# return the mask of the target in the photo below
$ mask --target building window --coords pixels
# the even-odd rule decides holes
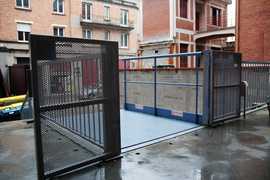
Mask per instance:
[[[188,0],[180,0],[180,17],[185,18],[187,18],[188,6]]]
[[[127,48],[128,46],[128,34],[126,33],[121,33],[121,47],[123,48]]]
[[[188,57],[180,57],[180,67],[188,67]],[[186,44],[180,44],[180,53],[187,53],[188,51],[188,45]]]
[[[83,3],[82,6],[82,18],[85,20],[91,20],[92,19],[91,16],[91,4],[89,4]]]
[[[105,20],[109,20],[109,7],[104,7],[104,18]]]
[[[128,24],[128,11],[124,10],[121,10],[121,25],[127,26]]]
[[[29,9],[29,3],[30,5],[29,0],[16,0],[16,7],[24,8]]]
[[[17,64],[22,65],[29,65],[30,63],[28,62],[30,62],[29,58],[25,57],[17,57]]]
[[[64,13],[64,0],[53,0],[53,12],[58,13]]]
[[[27,42],[28,42],[29,38],[29,35],[31,31],[31,25],[29,24],[17,23],[18,40],[18,41]]]
[[[83,32],[83,38],[90,39],[92,39],[92,30],[88,30],[84,29]]]
[[[64,36],[64,32],[65,34],[64,30],[66,30],[62,27],[54,27],[54,36]]]
[[[109,31],[105,31],[105,40],[109,40],[110,38],[109,39],[110,33]]]
[[[221,26],[221,10],[216,8],[213,8],[212,6],[211,11],[211,23],[212,25]]]

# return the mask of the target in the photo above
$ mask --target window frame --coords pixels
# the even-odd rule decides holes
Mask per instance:
[[[87,39],[92,39],[92,30],[90,29],[83,29],[82,32],[82,38]],[[90,32],[90,38],[88,37],[87,36],[87,32]],[[86,31],[85,35],[86,33],[86,37],[84,37],[84,31]]]
[[[120,25],[123,26],[128,26],[128,10],[125,10],[121,9],[120,16],[121,20],[120,18]]]
[[[187,56],[185,57],[180,57],[180,63],[179,61],[180,67],[180,68],[183,67],[183,68],[187,68],[188,66],[188,57]],[[180,44],[180,53],[187,53],[188,51],[188,44]]]
[[[31,24],[25,23],[17,23],[17,38],[18,42],[29,42],[28,36],[31,32]],[[18,29],[18,24],[22,24],[30,26],[30,31],[21,31],[21,30],[19,31]],[[21,41],[19,38],[19,33],[20,31],[22,33],[22,35],[23,39]]]
[[[110,8],[108,6],[104,6],[104,18],[105,20],[109,20],[110,18]],[[107,12],[107,13],[106,14],[106,12]],[[106,17],[106,15],[107,15],[107,16]]]
[[[221,9],[215,8],[216,7],[211,7],[210,12],[211,25],[217,26],[221,26]]]
[[[92,21],[92,4],[83,2],[82,5],[82,18],[83,20]],[[87,9],[88,11],[87,6],[89,6],[89,11],[90,15],[89,13],[89,18],[86,17],[88,17],[87,13],[88,15],[87,11]],[[86,12],[84,14],[83,12],[83,6],[85,5],[84,11]]]
[[[188,19],[188,2],[190,1],[186,0],[180,0],[179,3],[180,4],[179,7],[179,16],[182,18]],[[184,12],[185,11],[187,12]]]
[[[64,9],[65,2],[64,4],[65,1],[63,0],[53,0],[53,13],[58,14],[64,14],[65,10],[64,12],[65,7]],[[62,1],[62,10],[63,12],[58,11],[60,10],[59,6],[59,2]],[[54,9],[54,1],[56,1],[56,12]]]
[[[121,48],[128,48],[129,46],[129,34],[127,33],[121,33]],[[126,37],[126,44],[125,46],[125,41],[124,37]]]
[[[15,6],[16,8],[25,9],[30,9],[30,0],[28,0],[28,7],[25,7],[24,5],[24,1],[26,0],[15,0]],[[17,4],[17,1],[21,1],[22,6],[18,6]]]
[[[65,37],[65,27],[58,26],[54,26],[53,29],[53,34],[54,36]],[[63,29],[63,36],[60,36],[59,34],[59,30],[62,29]],[[57,31],[57,35],[54,34],[54,30],[56,27]]]
[[[106,31],[104,32],[105,38],[104,39],[106,40],[110,40],[110,31]],[[108,34],[107,37],[109,38],[106,39],[106,33]]]

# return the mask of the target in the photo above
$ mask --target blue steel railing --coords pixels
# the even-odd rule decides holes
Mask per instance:
[[[198,83],[198,72],[199,56],[203,55],[202,54],[202,52],[196,52],[194,53],[185,53],[175,54],[159,55],[151,56],[137,57],[120,59],[125,62],[124,63],[124,109],[127,109],[127,83],[147,84],[153,84],[154,86],[154,111],[153,115],[157,116],[157,86],[155,85],[168,85],[187,86],[195,86],[196,88],[196,103],[195,107],[196,111],[195,114],[196,124],[201,124],[201,119],[199,122],[198,117],[198,87],[203,85]],[[157,82],[157,65],[156,63],[157,59],[162,58],[181,57],[187,57],[189,56],[196,56],[196,84],[184,83],[173,83]],[[127,81],[126,74],[126,61],[133,60],[142,60],[145,59],[154,59],[154,82],[136,81]]]

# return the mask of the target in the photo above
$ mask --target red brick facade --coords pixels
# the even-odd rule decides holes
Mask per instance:
[[[143,55],[155,54],[155,52],[161,52],[174,54],[180,52],[180,46],[187,46],[187,52],[195,52],[198,45],[204,48],[200,49],[207,49],[216,48],[222,49],[222,41],[225,41],[225,38],[216,40],[212,40],[205,38],[202,40],[196,38],[197,31],[201,31],[215,29],[225,26],[225,20],[221,20],[222,24],[209,26],[208,28],[208,24],[212,25],[211,19],[211,8],[217,9],[222,15],[226,15],[228,2],[217,0],[208,0],[210,1],[197,0],[142,0],[142,5],[143,33],[142,41],[139,45]],[[166,62],[161,62],[172,64],[177,68],[182,66],[177,58],[171,58]],[[195,63],[195,59],[192,57],[188,57],[188,67],[194,67]],[[205,22],[198,23],[205,29],[196,30],[196,23],[200,20]],[[197,18],[197,13],[200,13],[199,20]]]
[[[270,61],[270,2],[266,0],[260,0],[256,1],[250,0],[246,0],[244,1],[239,1],[239,11],[240,9],[239,16],[239,52],[242,52],[243,60],[254,61]]]
[[[44,1],[40,0],[29,0],[29,7],[16,7],[16,0],[12,0],[4,1],[2,0],[0,8],[0,42],[8,48],[18,50],[23,49],[25,53],[15,52],[8,58],[9,65],[16,64],[18,58],[22,57],[29,58],[29,53],[26,46],[28,43],[27,38],[19,41],[18,36],[18,27],[31,27],[30,32],[27,28],[27,33],[47,35],[54,35],[54,27],[60,28],[64,28],[64,36],[82,38],[83,36],[83,30],[87,30],[92,32],[92,39],[105,39],[105,31],[109,33],[109,40],[118,41],[119,47],[119,55],[121,58],[126,55],[129,56],[135,56],[137,52],[139,28],[138,23],[139,7],[140,5],[137,0],[128,0],[121,3],[112,1],[112,2],[96,0],[87,1],[69,0],[63,0],[63,13],[57,13],[53,12],[53,0]],[[98,17],[101,23],[97,25],[93,22],[89,21],[83,23],[82,16],[82,8],[84,2],[91,6],[91,12],[92,20],[97,17]],[[127,11],[127,25],[120,24],[121,14],[121,10]],[[121,33],[127,34],[127,46],[121,47]],[[109,20],[103,22],[104,18],[104,6],[109,7]],[[105,22],[111,22],[106,24]]]
[[[149,40],[157,38],[155,37],[162,38],[170,37],[170,19],[169,0],[144,0],[142,1],[143,5],[142,11],[143,19],[143,40]]]

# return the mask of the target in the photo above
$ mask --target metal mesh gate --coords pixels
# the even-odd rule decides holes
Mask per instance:
[[[241,96],[240,92],[241,80],[241,66],[242,58],[241,53],[226,52],[218,51],[208,51],[203,51],[204,57],[204,92],[203,112],[204,116],[203,119],[203,123],[209,125],[213,125],[224,121],[228,119],[234,118],[240,116],[240,100]]]
[[[118,52],[118,46],[116,42],[112,42],[47,36],[30,35],[32,80],[34,103],[34,113],[36,145],[38,175],[39,179],[49,178],[54,176],[74,169],[100,160],[120,154],[120,132],[119,97]]]

